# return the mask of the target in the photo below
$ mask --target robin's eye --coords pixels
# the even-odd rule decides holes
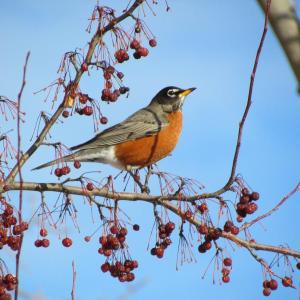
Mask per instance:
[[[170,97],[176,97],[176,92],[178,92],[178,90],[176,89],[170,89],[169,91],[168,89],[167,95]]]

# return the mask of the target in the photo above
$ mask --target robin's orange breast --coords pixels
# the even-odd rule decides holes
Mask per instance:
[[[115,146],[115,153],[116,157],[121,164],[128,168],[133,167],[144,167],[154,163],[160,160],[170,154],[175,147],[177,143],[181,133],[182,125],[182,113],[180,112],[169,113],[168,117],[169,125],[164,128],[159,132],[156,135],[150,136],[119,144]]]

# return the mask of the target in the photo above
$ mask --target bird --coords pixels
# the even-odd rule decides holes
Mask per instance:
[[[118,169],[129,171],[143,168],[153,164],[167,156],[173,151],[177,144],[182,130],[183,118],[182,107],[186,97],[197,88],[182,89],[174,86],[168,86],[159,91],[151,101],[149,105],[137,111],[122,122],[110,127],[99,133],[93,138],[86,142],[70,148],[73,153],[38,166],[32,170],[37,170],[63,162],[79,161],[82,162],[95,162],[108,164]]]

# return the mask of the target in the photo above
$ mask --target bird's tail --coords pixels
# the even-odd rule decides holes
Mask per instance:
[[[38,166],[32,169],[32,171],[34,170],[38,170],[43,168],[57,164],[62,162],[73,161],[75,158],[73,154],[69,155],[68,155],[61,158],[56,159],[51,161]]]

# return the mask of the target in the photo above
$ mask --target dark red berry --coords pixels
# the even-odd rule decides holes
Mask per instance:
[[[86,187],[88,191],[93,191],[94,190],[94,186],[92,182],[88,182],[90,183],[87,183]]]
[[[104,125],[107,124],[108,120],[108,118],[104,116],[103,115],[100,119],[100,123]]]
[[[67,166],[65,166],[61,168],[61,173],[62,175],[66,175],[70,173],[70,168]]]
[[[224,265],[228,267],[230,267],[232,265],[232,261],[231,258],[225,258],[223,261]]]
[[[41,247],[42,245],[42,241],[38,239],[36,241],[35,239],[34,245],[37,247]]]
[[[251,200],[257,201],[258,199],[259,201],[260,196],[258,192],[252,192],[250,196]]]
[[[136,59],[140,59],[141,57],[141,56],[138,52],[134,52],[133,55],[134,58]]]
[[[118,234],[119,233],[119,229],[117,225],[114,225],[110,227],[110,232],[113,234]]]
[[[105,273],[106,272],[108,272],[110,268],[110,264],[107,262],[101,265],[101,271]]]
[[[272,290],[276,290],[278,287],[278,283],[275,279],[271,279],[269,285],[270,289]]]
[[[92,106],[87,106],[83,107],[82,111],[84,115],[89,116],[93,114],[93,110]]]
[[[115,72],[115,68],[113,66],[109,66],[106,68],[106,72],[111,73],[109,74],[113,74]]]
[[[65,110],[64,112],[63,110],[62,116],[65,118],[69,117],[69,111]]]
[[[78,169],[82,166],[81,165],[80,161],[76,160],[75,160],[73,164],[76,169]]]
[[[62,173],[61,168],[56,168],[54,172],[57,177],[61,177],[62,175]]]
[[[90,242],[91,238],[91,236],[85,236],[84,239],[86,242]]]
[[[147,48],[143,47],[139,47],[136,51],[137,54],[142,57],[146,57],[149,53],[149,50]]]
[[[207,204],[205,203],[203,203],[197,207],[201,214],[205,213],[208,209]]]
[[[248,195],[249,194],[249,190],[247,188],[243,188],[242,191],[243,196],[244,195]]]
[[[49,247],[50,243],[49,239],[44,239],[40,242],[42,243],[42,247],[46,248]]]
[[[270,288],[270,281],[268,280],[264,280],[263,283],[263,287],[266,288]]]
[[[73,243],[71,239],[67,237],[63,239],[62,242],[62,243],[64,247],[68,247],[72,246],[72,242]]]
[[[239,232],[239,228],[235,226],[234,225],[231,229],[231,233],[234,235],[237,235]]]
[[[124,74],[121,72],[117,72],[117,76],[120,80],[121,79],[124,77]]]
[[[156,255],[158,258],[162,258],[164,254],[164,248],[162,247],[157,247],[156,250]]]
[[[204,235],[208,234],[208,229],[206,225],[199,225],[198,230],[200,234],[204,234]]]
[[[126,236],[128,232],[126,228],[125,227],[121,227],[119,233],[121,236]]]
[[[140,226],[138,224],[134,224],[133,227],[134,232],[135,231],[139,231],[140,230]]]
[[[299,261],[296,265],[296,268],[300,270],[300,263]]]
[[[46,237],[48,234],[47,230],[45,228],[41,228],[40,231],[41,232],[39,232],[42,237]]]
[[[149,45],[152,47],[156,47],[157,45],[157,41],[154,39],[150,39],[149,41]]]
[[[230,281],[230,277],[228,276],[224,276],[223,275],[222,280],[224,283],[228,283]]]
[[[135,38],[134,40],[131,41],[130,46],[131,49],[135,49],[135,50],[139,48],[140,46],[139,40],[138,42]]]
[[[269,296],[271,293],[271,289],[267,288],[264,288],[263,291],[263,295],[265,296]]]
[[[83,72],[84,72],[88,70],[88,65],[84,62],[83,64],[82,62],[81,69]]]

